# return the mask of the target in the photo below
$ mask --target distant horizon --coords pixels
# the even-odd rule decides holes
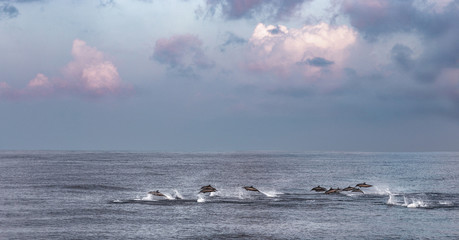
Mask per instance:
[[[16,152],[113,152],[136,153],[198,153],[239,153],[289,153],[293,154],[297,153],[299,154],[306,153],[459,153],[459,151],[450,151],[446,150],[444,151],[440,150],[436,151],[373,151],[333,150],[307,150],[303,151],[299,150],[143,150],[139,149],[135,150],[109,149],[0,149],[0,152],[9,152],[7,151]]]
[[[146,151],[250,151],[264,149],[279,151],[416,152],[459,151],[459,0],[362,1],[352,0],[323,1],[313,0],[284,1],[232,0],[210,1],[201,0],[193,1],[100,0],[64,1],[28,0],[15,1],[0,0],[0,141],[1,149],[86,149]]]

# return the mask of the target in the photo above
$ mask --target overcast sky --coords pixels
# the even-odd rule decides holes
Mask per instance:
[[[187,0],[0,0],[0,149],[190,151],[241,151],[262,150],[285,151],[459,151],[459,0],[354,1],[350,0]]]

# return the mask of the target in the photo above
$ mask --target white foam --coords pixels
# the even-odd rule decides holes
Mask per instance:
[[[382,195],[390,195],[392,194],[389,188],[388,187],[374,186],[373,187],[367,188],[360,188],[365,194]]]
[[[148,193],[147,196],[143,197],[139,199],[135,199],[135,200],[150,201],[156,201],[158,200],[154,199],[154,195]]]
[[[272,197],[270,198],[276,197],[281,194],[283,194],[282,192],[272,191],[262,191],[260,190],[258,191],[268,197]]]
[[[452,206],[453,204],[453,202],[451,201],[439,201],[440,206],[441,205],[445,205]]]
[[[423,199],[417,198],[409,198],[404,195],[394,194],[390,194],[387,203],[389,205],[401,206],[409,208],[424,208],[429,207],[429,204],[425,201]],[[403,200],[402,198],[403,196]]]
[[[183,197],[181,193],[179,192],[177,191],[179,190],[174,189],[175,197],[175,199],[183,199]]]
[[[408,203],[406,206],[406,207],[411,208],[419,208],[419,207],[423,208],[428,207],[427,203],[426,203],[419,199],[411,199],[411,203]]]
[[[392,205],[399,205],[396,200],[396,195],[394,194],[389,194],[389,198],[387,202],[387,204]]]
[[[198,203],[201,203],[206,202],[206,199],[201,195],[196,196],[198,197],[197,200]]]
[[[163,193],[164,196],[169,200],[175,200],[175,199],[171,194],[167,193]]]

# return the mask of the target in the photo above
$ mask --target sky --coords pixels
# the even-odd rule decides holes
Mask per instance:
[[[459,0],[412,0],[398,1],[368,0],[364,1],[342,0],[106,0],[0,0],[0,150],[105,150],[158,151],[459,151]]]

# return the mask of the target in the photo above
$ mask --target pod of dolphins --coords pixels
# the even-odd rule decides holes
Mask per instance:
[[[338,193],[342,191],[347,191],[365,193],[359,188],[368,188],[373,186],[364,182],[362,183],[357,184],[353,187],[349,186],[343,189],[337,188],[331,188],[327,190],[326,188],[320,186],[320,185],[311,189],[311,191],[322,192],[326,194],[334,194]],[[208,186],[202,186],[199,192],[200,193],[207,193],[216,192],[217,190],[216,188],[210,185],[206,185]],[[155,196],[166,197],[163,193],[159,192],[159,190],[155,190],[157,191],[151,191],[147,193]],[[256,188],[252,186],[246,186],[242,187],[247,191],[258,192],[260,191]]]
[[[359,188],[368,188],[373,186],[369,184],[367,184],[364,182],[362,183],[356,184],[356,186],[354,187],[349,186],[343,189],[337,188],[331,188],[327,190],[326,188],[320,186],[320,185],[311,189],[311,191],[322,192],[323,192],[326,194],[333,194],[338,193],[342,191],[347,191],[365,193]]]

